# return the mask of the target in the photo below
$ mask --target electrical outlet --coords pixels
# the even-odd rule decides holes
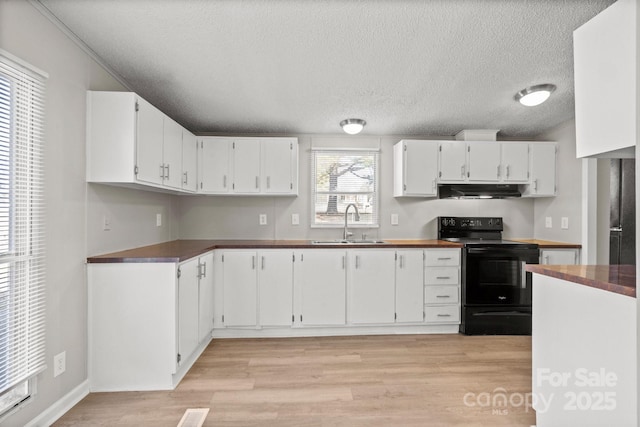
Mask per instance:
[[[391,215],[391,225],[398,225],[399,223],[399,219],[398,214],[394,214],[396,213],[392,214]]]
[[[267,225],[267,215],[265,214],[260,214],[259,217],[259,224],[262,225]]]
[[[162,215],[161,213],[157,213],[156,216],[156,226],[158,227],[162,226]]]
[[[297,213],[293,213],[291,217],[291,224],[294,225],[298,225],[300,224],[299,219],[299,214]]]
[[[54,356],[53,365],[53,376],[56,377],[60,375],[65,372],[66,368],[66,352],[64,351]]]
[[[111,221],[109,216],[105,215],[103,217],[103,231],[110,231],[111,229]]]
[[[548,228],[552,228],[552,217],[546,217],[545,220],[545,227]]]
[[[561,229],[568,229],[569,227],[569,221],[568,217],[562,217],[561,220]]]

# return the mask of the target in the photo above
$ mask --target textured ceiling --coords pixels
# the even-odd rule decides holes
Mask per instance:
[[[572,45],[572,31],[611,4],[612,0],[435,0],[431,1],[405,0],[278,0],[218,1],[196,0],[39,0],[45,7],[110,66],[132,89],[195,133],[340,134],[339,123],[344,118],[362,118],[368,122],[363,134],[382,135],[452,135],[463,129],[500,129],[500,137],[533,137],[574,116]],[[513,99],[515,93],[526,86],[549,82],[559,86],[548,102],[536,107],[523,107]]]

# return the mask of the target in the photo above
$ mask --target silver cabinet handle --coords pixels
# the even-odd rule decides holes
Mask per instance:
[[[399,266],[401,269],[404,268],[404,255],[400,255],[399,262],[400,265]]]
[[[264,270],[265,268],[265,258],[263,255],[261,258],[261,269]]]
[[[206,262],[202,264],[203,268],[202,278],[203,277],[207,277],[207,264]]]
[[[271,188],[270,187],[270,176],[267,176],[266,181],[267,189]]]
[[[436,279],[441,280],[446,280],[452,278],[449,276],[437,276]]]
[[[437,258],[437,260],[442,261],[446,260],[450,260],[453,258],[451,257],[441,257]]]
[[[227,175],[225,175],[227,174],[223,175],[223,188],[227,188]]]
[[[252,269],[255,269],[255,265],[256,257],[254,256],[252,256]]]
[[[346,266],[346,262],[344,254],[342,257],[342,269],[344,270]]]
[[[498,165],[497,168],[497,176],[499,179],[500,175],[500,165]]]
[[[188,184],[188,171],[187,171],[183,173],[184,177],[183,184]]]
[[[510,165],[506,165],[506,178],[509,178],[510,174]]]
[[[259,178],[260,177],[256,176],[255,183],[255,188],[258,189],[259,187]]]
[[[165,166],[166,165],[162,164],[160,166],[160,175],[161,179],[165,179]]]
[[[533,184],[534,182],[534,191],[536,191],[537,193],[538,189],[538,179],[534,179]]]
[[[438,314],[437,317],[451,317],[451,315],[449,314]]]
[[[359,267],[359,257],[360,256],[356,255],[355,260],[355,268],[358,269]]]
[[[165,179],[169,180],[170,178],[170,166],[168,163],[166,166],[166,175]]]
[[[436,298],[449,298],[452,296],[448,295],[437,295]]]

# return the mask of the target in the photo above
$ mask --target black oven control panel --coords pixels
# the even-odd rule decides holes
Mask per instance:
[[[503,222],[501,217],[438,217],[438,230],[461,230],[484,231],[503,231]]]

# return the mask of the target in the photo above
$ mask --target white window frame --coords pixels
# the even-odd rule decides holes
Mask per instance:
[[[379,199],[380,199],[379,188],[380,150],[372,148],[312,148],[310,161],[311,201],[310,199],[311,209],[310,228],[344,228],[344,212],[340,215],[335,216],[340,219],[334,223],[323,223],[317,221],[316,206],[317,196],[323,194],[334,194],[342,200],[345,196],[357,197],[371,195],[373,200],[370,206],[371,212],[368,212],[360,206],[361,214],[370,214],[373,222],[363,223],[354,220],[354,211],[350,209],[348,223],[349,228],[379,228],[380,224]],[[372,191],[352,191],[338,190],[331,192],[317,191],[317,156],[323,154],[344,154],[345,156],[357,154],[374,156],[374,179]]]
[[[0,210],[0,241],[5,240],[0,246],[0,288],[0,422],[34,394],[36,375],[45,369],[45,308],[44,187],[44,98],[46,74],[0,48],[0,75],[3,81],[0,96]]]

